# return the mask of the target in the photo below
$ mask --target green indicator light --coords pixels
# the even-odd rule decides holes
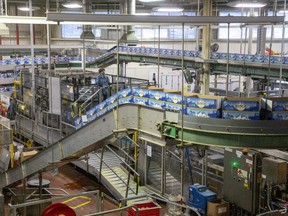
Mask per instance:
[[[238,167],[238,162],[234,161],[232,164],[232,166],[235,167],[233,168]]]

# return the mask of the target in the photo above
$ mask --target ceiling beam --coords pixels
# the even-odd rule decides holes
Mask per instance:
[[[284,16],[249,17],[237,16],[192,16],[147,16],[123,15],[109,15],[87,14],[59,13],[50,12],[47,15],[47,21],[54,21],[62,23],[76,23],[83,24],[108,25],[148,25],[160,25],[183,24],[181,23],[189,24],[202,25],[207,24],[230,23],[258,24],[269,24],[284,23]]]

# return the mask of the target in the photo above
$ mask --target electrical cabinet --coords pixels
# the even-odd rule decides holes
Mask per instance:
[[[248,154],[243,154],[240,149],[234,149],[226,148],[224,155],[224,188],[223,186],[224,199],[229,202],[236,205],[241,208],[253,214],[255,214],[258,208],[259,198],[259,185],[261,173],[260,166],[261,162],[259,153],[250,150]]]
[[[281,160],[268,157],[262,159],[262,177],[266,179],[268,181],[275,184],[285,184],[287,180],[287,165],[286,161]]]

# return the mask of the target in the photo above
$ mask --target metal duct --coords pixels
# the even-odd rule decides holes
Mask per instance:
[[[135,30],[134,26],[126,26],[126,31],[122,36],[119,41],[119,43],[124,43],[129,46],[135,46],[138,44],[139,40],[135,35]],[[125,4],[126,14],[129,15],[135,15],[136,7],[136,0],[126,0],[126,6]]]
[[[83,31],[80,37],[82,39],[95,39],[95,37],[92,31],[92,26],[90,25],[83,25]],[[83,12],[86,13],[91,13],[92,11],[92,5],[91,0],[83,0]]]
[[[9,35],[9,29],[6,24],[2,23],[0,23],[0,34],[1,36],[5,36]],[[3,11],[4,12],[3,0],[0,0],[0,16],[4,15]]]

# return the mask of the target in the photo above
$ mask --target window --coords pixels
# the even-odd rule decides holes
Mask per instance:
[[[171,28],[169,28],[169,39],[182,39],[182,28],[181,26],[177,27],[171,26]],[[196,37],[196,28],[193,28],[189,26],[184,26],[184,39],[195,39]]]
[[[229,38],[232,39],[241,39],[241,23],[231,23],[230,26],[230,33]],[[222,23],[220,25],[219,23],[218,38],[221,39],[228,39],[228,24]],[[219,16],[241,16],[241,12],[240,11],[238,12],[232,11],[234,12],[221,12],[220,11]],[[249,32],[249,28],[247,28],[247,32],[245,27],[243,27],[242,30],[242,39],[248,38]],[[252,33],[252,38],[257,38],[257,28],[253,28]],[[247,12],[243,12],[243,16],[249,16],[249,13]],[[257,16],[258,14],[259,13],[254,13],[254,16]]]
[[[62,37],[63,38],[80,38],[80,36],[82,32],[82,25],[76,24],[62,24],[61,27],[62,33],[61,31]],[[62,11],[62,13],[82,13],[79,11]]]
[[[163,39],[174,39],[178,40],[182,39],[182,26],[161,26],[160,31],[160,38]],[[158,26],[153,27],[155,28],[136,26],[135,28],[135,32],[136,36],[140,39],[154,39],[158,38]],[[151,15],[172,16],[194,16],[197,14],[194,12],[175,12],[171,13],[167,12],[152,12]],[[196,38],[196,28],[193,28],[189,26],[185,26],[184,29],[184,38],[187,39],[191,39]]]
[[[158,38],[158,35],[159,31],[158,27],[151,28],[145,27],[136,26],[135,29],[135,35],[140,39],[153,39]],[[167,39],[168,37],[168,29],[166,28],[160,28],[160,38],[163,39]]]
[[[80,36],[82,32],[82,25],[70,24],[63,24],[61,25],[62,31],[62,38],[80,38]]]
[[[279,26],[274,26],[273,34],[272,38],[275,39],[281,39],[282,37],[283,26],[281,25],[282,26],[277,25]],[[271,26],[267,26],[266,29],[266,38],[269,39],[271,38],[271,31],[272,27]],[[287,38],[288,36],[288,28],[285,27],[284,38]],[[278,16],[284,16],[284,12],[282,11],[281,13],[281,11],[276,14]],[[288,21],[288,12],[286,12],[285,15],[285,21]],[[268,12],[268,16],[273,16],[273,12],[271,11],[272,12]]]

